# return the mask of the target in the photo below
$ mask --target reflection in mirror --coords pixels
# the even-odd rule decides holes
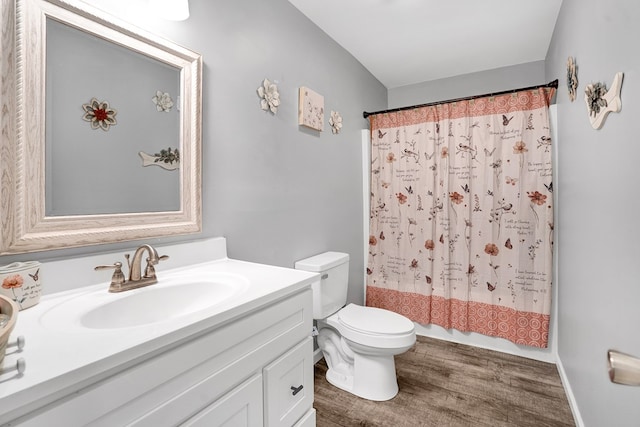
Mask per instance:
[[[200,55],[128,24],[78,0],[2,0],[1,62],[0,139],[0,255],[192,233],[201,231],[201,83],[202,59]]]
[[[179,171],[162,168],[165,164],[163,159],[144,168],[139,152],[154,155],[168,149],[182,151],[179,147],[179,110],[174,106],[179,93],[180,74],[178,69],[146,56],[109,42],[51,19],[47,19],[46,72],[46,165],[45,214],[49,216],[91,214],[178,211],[180,207]],[[114,125],[96,126],[99,116],[92,122],[83,121],[85,111],[81,108],[93,98],[107,102],[114,111]],[[168,94],[174,105],[157,106],[153,101],[158,91]]]

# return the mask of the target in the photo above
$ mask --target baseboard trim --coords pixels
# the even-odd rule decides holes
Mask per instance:
[[[415,326],[416,335],[424,336],[428,337],[472,346],[485,349],[514,355],[548,363],[555,363],[557,356],[555,351],[551,348],[542,349],[515,344],[505,339],[483,335],[478,333],[470,332],[461,332],[454,329],[446,329],[437,325],[424,325],[414,322]]]
[[[556,361],[556,366],[558,370],[560,378],[568,400],[569,404],[571,410],[577,427],[584,427],[585,425],[583,421],[574,395],[569,381],[563,366],[562,361],[558,355]]]
[[[316,349],[315,350],[313,356],[314,364],[315,364],[323,358],[323,356],[322,351],[318,348]]]

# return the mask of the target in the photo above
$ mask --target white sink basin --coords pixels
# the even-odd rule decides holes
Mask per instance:
[[[182,277],[167,280],[145,287],[119,293],[108,293],[108,286],[103,286],[99,289],[84,293],[60,303],[43,314],[40,320],[44,326],[58,330],[81,329],[114,329],[129,328],[168,322],[220,305],[247,288],[248,282],[241,277],[226,274],[205,278]]]
[[[198,282],[185,284],[155,288],[151,286],[143,292],[122,295],[123,297],[99,306],[83,314],[79,320],[80,324],[88,328],[97,329],[107,329],[129,327],[165,321],[190,313],[202,310],[225,300],[234,294],[234,288],[225,283],[215,282]]]

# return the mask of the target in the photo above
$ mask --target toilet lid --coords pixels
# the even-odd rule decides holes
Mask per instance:
[[[414,329],[414,323],[407,318],[397,313],[382,309],[371,307],[360,306],[353,304],[349,304],[338,312],[339,319],[342,324],[352,329],[366,333],[377,334],[404,334],[411,333]]]

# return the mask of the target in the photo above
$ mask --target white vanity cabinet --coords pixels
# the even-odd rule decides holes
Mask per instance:
[[[262,374],[257,374],[225,395],[184,423],[183,426],[204,427],[235,426],[315,426],[315,412],[311,407],[313,400],[313,375],[312,358],[309,353],[312,348],[312,339],[308,338],[264,368]]]
[[[311,288],[305,287],[292,293],[254,307],[249,306],[243,314],[133,360],[92,383],[88,383],[41,408],[35,408],[26,415],[4,425],[39,426],[157,426],[314,426],[313,386],[312,301]]]

